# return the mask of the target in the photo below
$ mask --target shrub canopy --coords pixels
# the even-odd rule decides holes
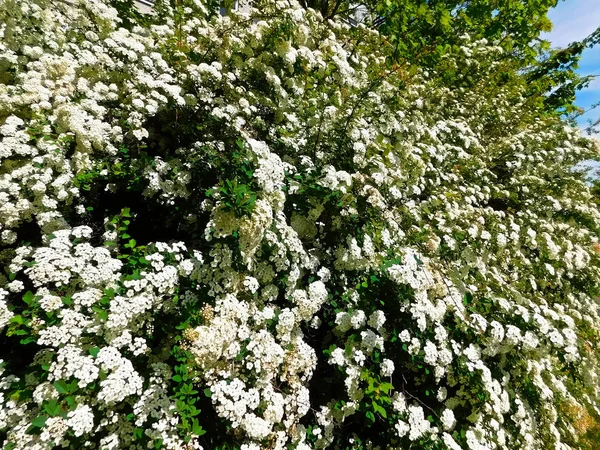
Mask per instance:
[[[272,1],[222,18],[202,1],[158,2],[150,18],[121,20],[117,10],[100,1],[1,0],[0,7],[0,258],[5,271],[0,276],[1,377],[0,382],[0,438],[4,449],[310,449],[544,449],[593,448],[600,435],[599,313],[600,257],[598,200],[575,165],[598,156],[599,143],[582,137],[528,94],[526,77],[513,76],[498,84],[496,74],[504,69],[500,42],[461,35],[459,51],[443,55],[433,72],[391,59],[396,48],[374,30],[347,26],[291,1]],[[468,85],[447,87],[444,72],[470,79]]]

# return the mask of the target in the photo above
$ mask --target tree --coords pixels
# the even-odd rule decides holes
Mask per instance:
[[[578,111],[574,104],[576,92],[588,85],[590,78],[575,73],[583,49],[597,45],[598,30],[580,42],[571,43],[567,48],[550,51],[550,43],[540,37],[542,32],[551,30],[552,25],[547,16],[549,9],[557,5],[558,0],[479,0],[475,1],[449,0],[370,1],[354,5],[335,0],[312,1],[302,5],[318,10],[326,19],[337,15],[348,18],[358,6],[365,7],[369,12],[365,23],[376,26],[395,48],[389,64],[401,63],[426,68],[440,74],[444,83],[450,86],[464,85],[466,80],[462,77],[449,74],[439,65],[443,55],[461,50],[462,35],[467,34],[473,39],[485,39],[491,43],[496,43],[504,50],[498,57],[504,67],[495,73],[495,80],[486,74],[487,81],[503,85],[509,78],[522,77],[531,86],[527,95],[543,103],[548,112],[567,114]]]
[[[81,448],[252,449],[383,448],[594,448],[599,432],[598,353],[600,264],[597,192],[574,167],[581,161],[598,157],[599,147],[531,97],[522,77],[497,83],[504,48],[478,36],[462,35],[454,50],[439,57],[437,74],[408,63],[388,64],[397,52],[390,40],[363,26],[355,29],[292,2],[270,2],[222,17],[201,1],[159,2],[152,16],[120,26],[119,11],[102,2],[85,0],[73,5],[40,0],[0,2],[1,43],[0,106],[1,339],[0,428],[5,449]],[[466,83],[443,84],[445,74]]]

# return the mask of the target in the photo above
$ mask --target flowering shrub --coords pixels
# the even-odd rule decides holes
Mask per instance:
[[[600,353],[596,344],[600,330],[600,254],[598,201],[574,165],[598,156],[600,147],[543,110],[519,79],[491,85],[486,74],[503,69],[502,49],[494,43],[462,37],[461,53],[444,56],[444,70],[465,79],[464,88],[446,89],[442,75],[389,63],[390,46],[374,31],[329,20],[292,2],[264,2],[222,18],[201,1],[159,2],[151,16],[122,24],[116,10],[99,1],[81,0],[74,5],[46,0],[0,1],[0,257],[0,324],[2,335],[0,434],[4,449],[90,448],[105,449],[298,449],[342,448],[497,449],[593,448],[600,438]]]

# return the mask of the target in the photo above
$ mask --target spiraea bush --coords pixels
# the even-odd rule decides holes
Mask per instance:
[[[600,146],[546,111],[517,76],[502,84],[488,74],[504,70],[505,59],[498,44],[463,36],[459,47],[442,59],[443,73],[431,73],[390,60],[391,48],[376,31],[327,20],[292,1],[268,1],[223,17],[202,1],[158,2],[151,16],[127,18],[102,1],[0,0],[0,324],[1,330],[0,441],[4,450],[79,449],[497,449],[594,449],[600,436],[599,201],[575,165],[598,156]],[[465,81],[448,89],[444,75]]]

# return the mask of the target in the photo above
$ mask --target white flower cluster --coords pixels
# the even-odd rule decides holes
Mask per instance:
[[[147,336],[154,329],[153,320],[157,311],[169,309],[178,279],[176,266],[164,263],[161,251],[177,262],[185,245],[154,244],[157,252],[146,255],[152,264],[135,279],[126,279],[121,271],[123,262],[113,258],[107,248],[95,247],[84,241],[91,236],[91,228],[84,226],[71,229],[57,230],[46,246],[36,248],[20,247],[9,268],[19,278],[35,288],[28,301],[31,308],[40,307],[28,322],[37,343],[42,349],[34,356],[34,364],[43,367],[43,375],[31,373],[23,381],[34,390],[32,399],[18,406],[8,397],[2,397],[2,410],[16,411],[4,417],[3,428],[8,429],[7,442],[14,442],[17,448],[49,448],[56,442],[64,442],[66,432],[70,430],[76,438],[103,430],[112,434],[102,445],[118,448],[130,438],[131,430],[125,426],[127,413],[120,409],[132,400],[136,401],[137,426],[143,426],[151,418],[146,434],[169,443],[168,448],[179,448],[183,441],[177,436],[173,401],[164,391],[163,382],[171,377],[171,367],[164,365],[158,367],[163,375],[158,378],[154,375],[145,380],[140,372],[147,371],[134,357],[148,353]],[[28,429],[32,421],[48,401],[56,402],[71,391],[80,393],[62,417],[49,416],[40,435],[29,433]],[[8,375],[2,385],[2,391],[8,391],[19,379]],[[7,309],[7,322],[15,315]]]
[[[516,83],[490,88],[486,75],[499,68],[501,49],[490,42],[460,37],[460,51],[443,57],[447,68],[475,80],[470,88],[446,88],[434,74],[388,70],[389,47],[376,31],[329,21],[294,2],[268,1],[224,17],[211,15],[202,1],[184,0],[174,9],[168,1],[158,1],[153,14],[135,25],[100,0],[64,2],[0,1],[0,175],[0,260],[7,269],[0,277],[0,330],[6,346],[0,364],[0,429],[6,449],[90,448],[243,449],[397,448],[566,449],[588,441],[600,428],[600,355],[595,342],[600,332],[600,212],[597,198],[574,165],[598,156],[600,146],[529,102],[525,85]]]

